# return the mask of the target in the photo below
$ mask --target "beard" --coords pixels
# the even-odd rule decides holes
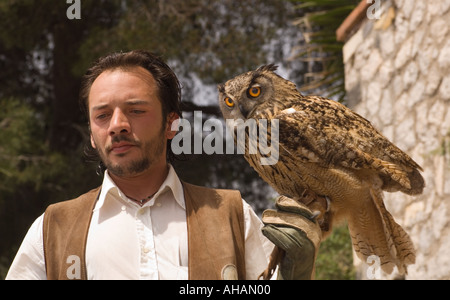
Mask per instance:
[[[146,142],[142,142],[126,135],[118,135],[113,137],[111,142],[114,143],[124,141],[132,144],[141,150],[141,157],[136,158],[127,162],[121,163],[116,163],[112,162],[108,155],[111,153],[111,146],[109,146],[104,149],[98,151],[100,157],[107,170],[114,175],[121,177],[133,176],[143,172],[151,167],[163,155],[166,142],[164,138],[164,130],[161,130],[157,136]],[[117,154],[118,157],[125,157],[129,153],[123,153],[121,154]],[[96,146],[97,149],[102,149],[97,146]]]

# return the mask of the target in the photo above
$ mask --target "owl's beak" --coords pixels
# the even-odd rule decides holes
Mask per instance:
[[[240,103],[238,106],[240,111],[243,116],[247,119],[250,111],[243,105]]]

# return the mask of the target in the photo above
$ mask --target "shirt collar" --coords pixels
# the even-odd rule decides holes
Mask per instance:
[[[185,210],[185,202],[183,188],[182,184],[172,165],[169,164],[169,171],[167,177],[153,197],[151,201],[147,202],[144,206],[153,205],[154,201],[162,194],[168,191],[171,191],[173,196],[178,204]],[[101,190],[97,204],[95,208],[101,208],[103,205],[107,196],[112,196],[116,198],[120,198],[124,201],[130,201],[120,190],[114,182],[110,176],[107,169],[104,174],[104,177]]]

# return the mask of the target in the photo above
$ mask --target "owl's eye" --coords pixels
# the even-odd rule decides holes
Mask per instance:
[[[229,107],[234,107],[235,105],[234,101],[229,97],[226,97],[224,100],[225,104]]]
[[[249,87],[248,92],[247,90],[249,96],[254,98],[258,97],[261,93],[261,88],[258,86],[254,86],[250,88]]]

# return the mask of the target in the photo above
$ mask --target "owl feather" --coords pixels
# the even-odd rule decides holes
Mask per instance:
[[[348,224],[354,250],[358,257],[364,261],[373,254],[380,259],[382,269],[389,274],[396,266],[400,273],[407,273],[407,265],[415,263],[415,252],[413,243],[404,229],[397,223],[384,205],[383,192],[401,192],[411,195],[421,194],[425,185],[424,180],[420,173],[422,169],[413,159],[391,142],[367,120],[342,104],[332,100],[317,96],[304,96],[297,89],[294,83],[283,78],[275,73],[276,65],[267,65],[240,75],[219,86],[219,103],[224,119],[267,121],[278,120],[279,159],[275,164],[267,165],[261,164],[261,157],[265,155],[259,152],[253,154],[248,151],[250,143],[259,143],[258,138],[252,140],[248,133],[244,157],[260,176],[280,194],[299,200],[308,192],[330,200],[330,208],[325,217],[325,226],[321,226],[324,239],[329,236],[334,226],[344,221]],[[272,129],[267,127],[267,140],[271,140]]]

